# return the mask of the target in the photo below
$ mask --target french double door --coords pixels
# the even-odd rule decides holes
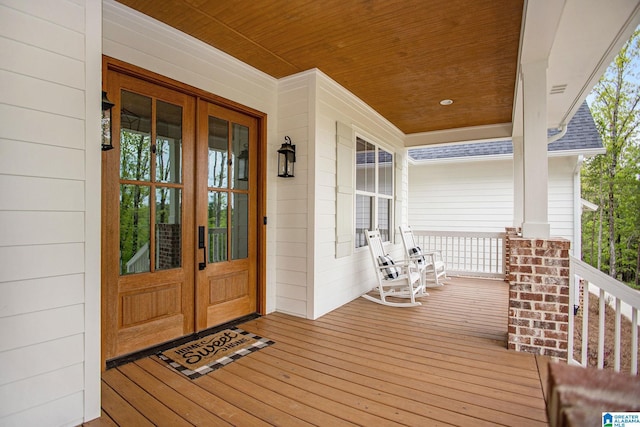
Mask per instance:
[[[199,97],[124,73],[108,70],[107,77],[108,96],[115,105],[112,114],[112,136],[115,149],[103,153],[103,226],[102,261],[103,355],[106,360],[133,352],[257,312],[257,267],[259,259],[257,240],[258,127],[256,118],[238,111],[208,102]]]

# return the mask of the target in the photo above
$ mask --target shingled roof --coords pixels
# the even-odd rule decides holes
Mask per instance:
[[[512,140],[497,141],[449,145],[445,146],[409,149],[409,157],[414,161],[441,159],[446,159],[502,155],[509,155],[513,153]],[[603,145],[586,101],[580,107],[568,125],[566,134],[558,140],[548,145],[548,151],[569,151],[601,149]],[[557,130],[549,131],[549,136],[557,134]]]

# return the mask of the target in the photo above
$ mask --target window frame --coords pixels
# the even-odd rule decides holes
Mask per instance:
[[[395,164],[396,154],[394,150],[370,137],[356,132],[355,139],[354,166],[355,170],[354,189],[354,242],[353,246],[355,250],[367,247],[366,239],[363,233],[359,236],[358,219],[359,209],[358,196],[370,197],[372,201],[372,215],[371,222],[376,230],[379,228],[380,214],[380,200],[388,200],[389,206],[389,225],[388,236],[381,235],[385,244],[394,242],[395,207]],[[369,145],[373,146],[374,168],[374,191],[370,191],[358,189],[359,184],[358,177],[359,176],[358,169],[361,165],[358,164],[358,149],[359,139]],[[380,155],[381,151],[391,155],[390,163],[391,171],[390,175],[391,181],[388,185],[391,194],[386,194],[381,191],[380,186]]]

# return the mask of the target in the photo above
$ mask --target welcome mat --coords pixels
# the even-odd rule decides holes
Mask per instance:
[[[230,328],[192,341],[175,348],[159,353],[158,357],[189,378],[194,379],[207,374],[247,355],[273,344],[274,342],[237,328]]]

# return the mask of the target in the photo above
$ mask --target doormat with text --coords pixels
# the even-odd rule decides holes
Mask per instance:
[[[254,352],[273,344],[275,342],[236,328],[222,330],[217,333],[203,337],[158,354],[159,358],[167,363],[172,367],[191,379],[196,379]]]

